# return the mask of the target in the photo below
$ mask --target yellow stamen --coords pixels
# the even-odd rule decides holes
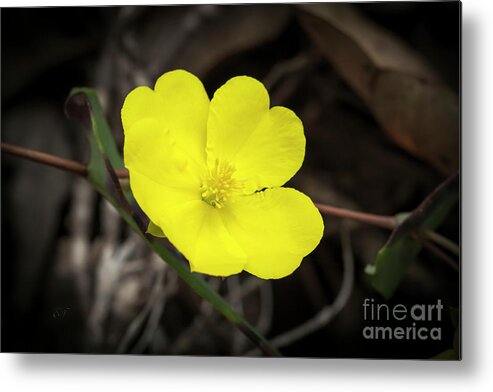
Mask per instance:
[[[234,178],[233,175],[235,171],[235,167],[231,164],[227,162],[221,162],[217,159],[214,166],[210,171],[209,174],[202,183],[201,190],[201,194],[202,200],[216,208],[220,208],[224,207],[225,202],[230,198],[232,194],[237,193],[243,188],[241,182]]]

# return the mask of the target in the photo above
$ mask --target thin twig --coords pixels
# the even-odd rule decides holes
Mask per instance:
[[[88,172],[86,165],[72,160],[65,159],[60,157],[45,153],[2,142],[1,147],[2,152],[36,162],[57,168],[66,171],[71,172],[80,176],[86,177]]]
[[[23,158],[67,171],[86,177],[88,172],[87,167],[83,164],[75,161],[69,160],[45,153],[5,143],[1,142],[1,147],[2,151]],[[338,217],[356,220],[365,223],[389,229],[393,229],[397,225],[397,221],[392,216],[387,216],[364,213],[331,206],[320,203],[314,203],[322,213]],[[111,176],[113,176],[113,171],[117,178],[128,178],[129,174],[128,170],[109,170]],[[115,183],[118,181],[113,181],[118,191],[120,191]],[[107,164],[108,170],[110,165]]]
[[[84,164],[76,161],[63,158],[54,155],[7,143],[1,142],[1,151],[11,155],[15,156],[56,168],[84,177],[87,177],[88,171],[87,166]],[[124,169],[125,170],[115,170],[115,172],[119,178],[128,178],[129,176],[128,170]]]
[[[457,262],[438,247],[436,245],[429,241],[425,240],[422,239],[421,241],[423,245],[429,252],[433,254],[438,258],[443,261],[448,265],[455,271],[459,271],[459,267]]]
[[[1,145],[1,150],[6,153],[63,170],[85,177],[87,177],[88,171],[87,166],[81,163],[38,151],[2,142]],[[314,203],[322,214],[349,219],[376,226],[392,230],[398,226],[396,218],[392,216],[379,215],[355,211],[320,203]],[[424,230],[421,236],[438,244],[456,255],[460,253],[459,247],[453,242],[437,233],[428,230]],[[120,201],[124,201],[123,205],[127,204],[122,195],[121,187],[117,183],[116,178],[121,179],[129,178],[129,173],[127,169],[119,170],[111,170],[108,168],[115,187],[119,197]],[[140,222],[139,227],[145,232],[145,226]]]
[[[394,229],[398,224],[397,220],[394,217],[390,216],[372,214],[349,210],[320,203],[315,203],[315,206],[319,209],[321,213],[338,217],[343,218],[350,219],[376,226],[389,229]]]
[[[419,235],[425,238],[429,240],[449,251],[456,256],[460,256],[460,249],[458,245],[449,239],[436,232],[426,229],[420,231]]]

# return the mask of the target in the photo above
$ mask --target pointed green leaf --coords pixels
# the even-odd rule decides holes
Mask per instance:
[[[422,248],[422,244],[412,237],[413,232],[424,228],[434,230],[442,223],[458,200],[458,175],[454,175],[447,180],[438,187],[411,213],[407,215],[399,214],[396,218],[402,222],[394,230],[385,246],[378,252],[375,265],[365,270],[370,276],[371,285],[385,298],[389,299],[394,293],[407,271],[409,266],[417,256]]]
[[[166,237],[161,228],[156,225],[151,221],[150,220],[146,231],[146,232],[156,237],[163,238],[165,238]]]

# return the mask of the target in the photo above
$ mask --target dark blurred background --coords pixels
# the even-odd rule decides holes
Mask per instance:
[[[125,95],[137,85],[152,85],[158,76],[171,69],[184,68],[200,77],[210,95],[229,78],[244,73],[263,81],[270,91],[272,103],[293,109],[303,121],[307,139],[306,163],[290,183],[315,201],[378,214],[392,215],[415,208],[452,170],[438,165],[419,146],[447,150],[448,144],[430,132],[427,140],[410,147],[389,131],[370,100],[354,87],[351,74],[342,72],[337,62],[338,45],[328,57],[323,48],[325,31],[312,18],[323,18],[323,11],[307,12],[293,5],[195,6],[1,9],[2,141],[85,162],[89,150],[79,126],[64,118],[64,102],[72,86],[90,86],[96,88],[119,145],[123,140],[119,114]],[[58,170],[1,154],[1,183],[2,351],[233,355],[257,354],[249,342],[197,296],[161,261],[156,259],[101,198],[82,180]],[[441,341],[369,341],[362,338],[362,302],[365,297],[384,302],[368,283],[365,266],[374,262],[378,250],[385,244],[390,231],[325,216],[326,231],[321,244],[290,277],[276,281],[261,281],[245,273],[225,279],[206,279],[267,337],[274,339],[330,307],[340,292],[345,273],[346,289],[341,310],[315,332],[286,342],[281,349],[286,356],[428,358],[452,347],[454,329],[446,311]],[[411,3],[356,3],[358,15],[392,37],[430,68],[447,97],[458,97],[460,82],[460,7],[458,2]],[[459,307],[459,274],[425,250],[413,264],[389,304],[435,303],[439,297],[448,307]],[[458,243],[459,237],[459,211],[458,206],[439,231]],[[329,40],[347,39],[350,34],[339,30]],[[343,254],[352,255],[352,261],[343,262]],[[430,83],[419,79],[425,89]]]

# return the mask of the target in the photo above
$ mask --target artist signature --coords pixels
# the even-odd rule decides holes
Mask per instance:
[[[71,308],[69,307],[57,307],[52,313],[52,317],[56,320],[63,320],[67,315]]]

